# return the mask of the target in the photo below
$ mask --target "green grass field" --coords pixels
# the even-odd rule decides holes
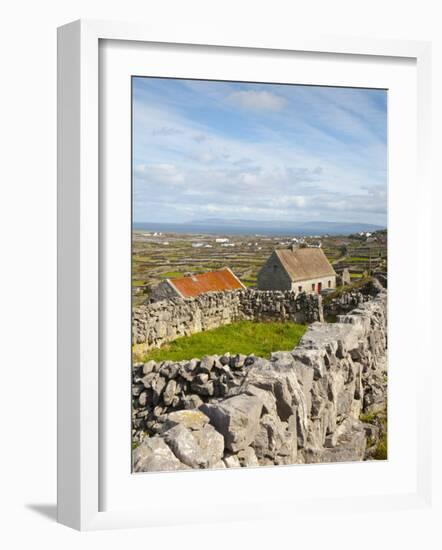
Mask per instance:
[[[357,257],[346,257],[345,260],[346,261],[350,264],[362,264],[369,263],[369,258]]]
[[[172,278],[181,277],[182,275],[182,273],[178,271],[168,271],[161,274],[162,279],[163,278]]]
[[[261,323],[248,321],[241,321],[212,330],[180,338],[158,349],[150,351],[143,360],[152,359],[156,361],[167,360],[179,361],[184,359],[199,358],[205,355],[221,355],[227,352],[234,354],[240,353],[248,355],[252,354],[262,357],[269,357],[272,351],[291,350],[297,345],[307,329],[307,326],[289,322],[265,322]]]

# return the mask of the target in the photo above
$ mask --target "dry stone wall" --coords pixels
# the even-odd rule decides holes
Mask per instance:
[[[326,319],[330,316],[348,313],[363,303],[371,300],[382,290],[383,286],[377,279],[373,279],[358,288],[352,288],[351,286],[346,290],[341,290],[338,295],[339,296],[334,297],[334,292],[323,300],[323,313]]]
[[[144,305],[134,309],[133,314],[133,344],[140,346],[144,351],[158,347],[179,337],[184,336],[211,329],[240,320],[290,320],[302,323],[309,323],[322,320],[321,296],[300,294],[289,291],[260,291],[249,289],[229,292],[208,293],[195,298],[167,300]]]
[[[133,365],[133,436],[138,445],[133,454],[133,468],[135,472],[203,468],[227,468],[231,467],[362,460],[368,456],[367,441],[373,443],[379,435],[376,426],[360,421],[361,412],[368,413],[386,408],[387,322],[387,298],[385,290],[379,290],[376,296],[344,315],[339,316],[335,324],[316,322],[311,325],[298,346],[290,352],[275,352],[270,359],[237,355],[208,356],[181,362],[141,363]]]

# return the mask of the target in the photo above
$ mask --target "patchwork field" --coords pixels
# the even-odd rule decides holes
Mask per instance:
[[[171,233],[151,233],[144,231],[135,231],[133,235],[132,278],[133,304],[138,305],[149,299],[149,289],[166,278],[173,278],[217,269],[229,266],[247,287],[255,287],[258,271],[275,248],[288,247],[292,242],[293,236],[222,235],[224,242],[219,242],[220,235]],[[316,246],[320,244],[337,272],[349,267],[352,278],[357,279],[378,269],[385,271],[387,267],[387,238],[386,231],[379,231],[369,239],[358,236],[332,236],[308,237],[302,240],[309,246]]]

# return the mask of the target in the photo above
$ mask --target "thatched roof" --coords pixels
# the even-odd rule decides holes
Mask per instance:
[[[171,279],[167,279],[167,283],[177,290],[182,297],[194,297],[207,292],[227,291],[246,288],[241,282],[233,273],[230,269],[226,267],[218,271],[213,271],[186,277]]]
[[[321,248],[295,248],[291,249],[279,249],[275,251],[281,263],[293,282],[306,280],[330,276],[336,276],[336,274]]]

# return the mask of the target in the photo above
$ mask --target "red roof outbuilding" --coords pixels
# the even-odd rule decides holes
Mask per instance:
[[[167,279],[167,283],[176,290],[176,292],[184,298],[197,296],[204,293],[211,292],[229,291],[246,288],[243,284],[233,273],[230,269],[226,267],[220,270],[184,277],[172,279]]]

